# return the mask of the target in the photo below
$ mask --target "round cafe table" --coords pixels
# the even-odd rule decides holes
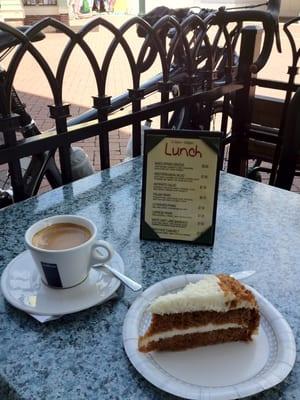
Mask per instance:
[[[130,161],[0,211],[0,275],[11,260],[25,250],[24,233],[29,226],[40,219],[57,214],[78,214],[92,219],[97,226],[99,238],[110,241],[123,260],[126,274],[140,283],[146,288],[163,279],[179,275],[201,273],[232,273],[244,270],[257,270],[246,282],[274,305],[293,329],[299,353],[300,333],[299,329],[300,313],[300,206],[299,195],[225,173],[221,173],[218,200],[215,243],[210,247],[174,242],[144,241],[139,240],[141,191],[141,158]],[[87,399],[92,400],[127,400],[172,399],[176,398],[151,384],[138,373],[127,357],[123,348],[122,333],[123,322],[130,306],[139,295],[127,289],[119,289],[117,297],[100,305],[42,324],[24,312],[11,306],[0,292],[0,399],[21,400]],[[300,364],[297,358],[293,370],[283,382],[252,397],[256,400],[288,400],[300,398]]]

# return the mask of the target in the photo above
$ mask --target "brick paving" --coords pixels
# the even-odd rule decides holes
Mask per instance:
[[[49,86],[39,67],[30,55],[26,55],[21,63],[14,85],[22,99],[26,104],[29,112],[33,117],[42,131],[49,129],[53,126],[53,120],[49,119],[48,105],[53,103]],[[78,115],[90,108],[92,104],[92,96],[97,94],[95,80],[88,62],[79,48],[75,48],[67,68],[67,72],[64,81],[64,90],[63,95],[64,101],[70,103],[72,116]],[[120,49],[116,54],[111,64],[107,89],[107,94],[113,96],[122,93],[132,86],[129,67],[124,61],[124,55]],[[67,41],[67,37],[60,33],[47,33],[47,39],[35,44],[44,56],[51,67],[55,71],[63,48]],[[283,54],[279,54],[274,50],[270,61],[259,76],[271,79],[287,80],[286,72],[290,57],[286,40],[283,40]],[[130,137],[130,128],[124,128],[110,133],[110,143],[111,165],[116,164],[124,160],[128,141]],[[85,38],[98,60],[101,60],[112,37],[108,32],[102,29],[97,29],[89,34]],[[94,137],[74,144],[83,148],[88,155],[95,169],[100,171],[100,164],[98,138]],[[137,50],[142,42],[137,39],[134,31],[130,31],[127,38],[132,49]],[[119,26],[130,16],[104,15],[106,19],[110,20],[115,26]],[[78,30],[87,20],[73,20],[73,29]],[[155,67],[143,75],[143,81],[158,72]],[[273,91],[258,89],[258,93],[262,94],[280,96],[280,94]],[[300,178],[295,178],[293,190],[300,192]],[[293,32],[298,42],[300,38],[300,24]],[[0,177],[3,181],[6,174],[4,166],[0,166]],[[41,191],[50,190],[46,180],[42,186]],[[6,64],[10,61],[6,59]],[[264,177],[264,182],[268,178]]]

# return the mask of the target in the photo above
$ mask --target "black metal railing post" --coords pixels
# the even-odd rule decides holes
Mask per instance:
[[[55,120],[56,126],[56,130],[58,135],[67,132],[67,119],[70,115],[70,104],[64,104],[60,105],[48,105],[50,112],[50,117]],[[59,147],[59,152],[60,164],[61,168],[62,180],[64,184],[72,182],[72,174],[70,152],[70,147],[69,143],[64,145]]]
[[[160,93],[161,98],[161,102],[162,104],[168,102],[169,98],[169,94],[174,84],[172,81],[165,82],[161,81],[159,82],[158,83],[158,90]],[[160,117],[160,127],[162,128],[166,128],[168,125],[168,113],[162,113]]]
[[[103,129],[98,135],[99,139],[100,153],[100,161],[101,169],[106,169],[110,167],[109,138],[108,131]],[[111,96],[93,96],[93,100],[94,102],[93,107],[97,110],[98,118],[99,122],[103,122],[108,120],[108,108],[111,103]]]
[[[251,70],[251,66],[259,53],[262,35],[262,30],[254,26],[247,26],[242,31],[240,57],[238,72],[238,81],[243,82],[243,88],[235,94],[232,125],[232,132],[228,164],[228,172],[241,176],[245,176],[247,165],[248,142],[247,133],[247,126],[251,120],[251,116],[255,91],[255,86],[251,86],[251,79],[255,77],[255,75]]]
[[[141,153],[141,122],[139,121],[135,121],[132,125],[132,153],[133,157],[139,156]],[[129,97],[132,103],[132,112],[137,112],[141,110],[141,101],[144,97],[144,90],[142,89],[128,89],[128,91]]]
[[[16,131],[19,126],[19,115],[14,114],[10,114],[4,117],[0,113],[0,130],[3,134],[4,142],[5,146],[10,147],[14,147],[17,143]],[[15,159],[8,162],[8,167],[11,180],[11,185],[13,189],[14,195],[14,201],[19,201],[24,199],[25,195],[24,190],[24,186],[20,161],[19,159]]]

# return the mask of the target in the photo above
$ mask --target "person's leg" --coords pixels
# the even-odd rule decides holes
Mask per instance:
[[[110,12],[114,12],[114,5],[115,7],[116,0],[109,0],[109,10]]]
[[[92,11],[98,11],[98,1],[97,0],[93,0]]]
[[[80,0],[75,0],[74,11],[75,9],[75,17],[79,17],[80,12],[81,2]]]
[[[99,0],[99,8],[100,12],[105,12],[106,10],[105,4],[104,0]]]

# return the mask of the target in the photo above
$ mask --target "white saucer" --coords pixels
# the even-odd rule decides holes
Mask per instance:
[[[74,313],[104,302],[110,298],[120,285],[120,281],[114,277],[109,272],[104,269],[91,269],[88,278],[82,283],[75,287],[67,289],[53,289],[46,286],[42,283],[39,274],[29,251],[27,250],[20,254],[9,263],[5,269],[1,277],[1,290],[6,300],[15,307],[32,314],[57,316],[58,315]],[[109,263],[114,269],[124,273],[124,264],[122,259],[116,252]]]

